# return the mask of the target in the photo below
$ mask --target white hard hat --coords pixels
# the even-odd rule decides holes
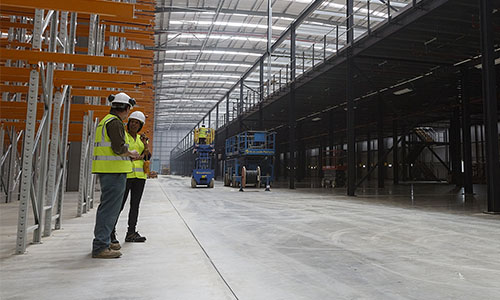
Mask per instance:
[[[135,111],[130,114],[129,119],[135,119],[139,121],[144,125],[145,123],[146,118],[144,114],[140,111]]]
[[[109,100],[112,104],[113,107],[114,105],[115,104],[127,104],[131,107],[133,107],[136,103],[135,99],[132,98],[125,93],[121,92],[115,95],[110,95],[108,98],[108,102]]]

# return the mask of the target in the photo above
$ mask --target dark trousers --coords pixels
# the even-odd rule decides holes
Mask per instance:
[[[128,178],[126,183],[126,187],[120,212],[122,211],[125,205],[127,199],[130,191],[131,197],[130,208],[128,218],[128,233],[135,233],[136,229],[137,222],[139,211],[140,202],[142,197],[146,180],[137,178]]]
[[[136,231],[136,228],[139,211],[140,201],[141,201],[145,185],[146,179],[131,178],[127,180],[126,188],[121,209],[120,211],[122,211],[124,207],[130,190],[130,208],[128,218],[128,233],[132,233]]]

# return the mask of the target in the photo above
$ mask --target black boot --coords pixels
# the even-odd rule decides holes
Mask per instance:
[[[144,242],[146,241],[146,237],[142,236],[137,232],[129,232],[126,234],[125,241],[126,242]]]

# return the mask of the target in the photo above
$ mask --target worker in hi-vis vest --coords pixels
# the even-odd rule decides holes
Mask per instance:
[[[145,162],[151,158],[151,154],[148,145],[148,138],[144,133],[139,135],[140,131],[145,124],[146,116],[140,111],[134,111],[129,115],[127,126],[127,131],[126,133],[129,145],[129,150],[136,150],[140,155],[139,159],[132,161],[133,165],[132,172],[127,174],[127,182],[120,212],[123,210],[130,191],[130,208],[128,216],[128,229],[125,238],[125,242],[146,242],[146,237],[140,235],[136,230],[137,221],[139,212],[139,208],[147,177],[144,167]],[[111,236],[111,243],[115,248],[119,248],[119,242],[116,237],[116,224]]]
[[[203,124],[201,128],[199,128],[198,138],[199,140],[199,144],[206,144],[206,140],[208,133],[208,129],[204,127],[206,126],[204,125]]]
[[[99,123],[96,130],[94,145],[94,155],[92,165],[92,172],[98,174],[101,190],[100,203],[97,211],[94,232],[94,237],[92,249],[92,258],[117,258],[121,256],[119,249],[111,249],[110,236],[114,225],[119,215],[124,193],[126,186],[127,173],[132,172],[132,160],[139,158],[139,153],[133,150],[129,150],[125,130],[124,121],[127,117],[131,108],[136,104],[135,100],[124,93],[119,93],[108,97],[108,99],[111,103],[111,108],[109,114],[104,117]]]

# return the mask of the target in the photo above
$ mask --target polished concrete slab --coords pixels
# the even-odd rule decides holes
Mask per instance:
[[[56,231],[39,245],[30,245],[26,255],[11,255],[15,245],[7,244],[4,205],[0,205],[1,244],[0,299],[80,299],[325,299],[500,299],[500,216],[483,215],[480,196],[468,200],[451,186],[404,185],[385,190],[361,189],[356,198],[345,197],[340,191],[321,189],[274,189],[270,192],[248,188],[243,192],[217,184],[215,189],[202,188],[190,189],[189,178],[163,176],[158,179],[148,180],[139,219],[139,231],[149,238],[145,244],[123,244],[123,258],[112,260],[100,260],[89,258],[95,210],[80,218],[66,217],[63,230]],[[126,225],[126,216],[124,212],[117,228],[122,238]]]

